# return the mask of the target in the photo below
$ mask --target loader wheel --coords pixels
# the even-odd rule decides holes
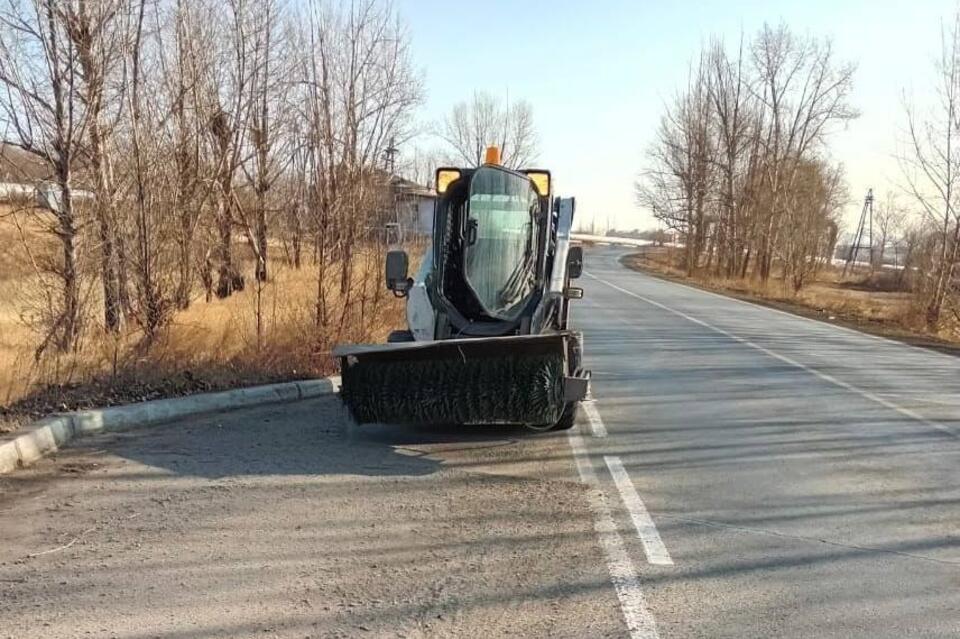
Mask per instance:
[[[553,431],[561,431],[568,430],[575,425],[578,412],[579,402],[571,402],[566,404],[560,418],[550,429]]]

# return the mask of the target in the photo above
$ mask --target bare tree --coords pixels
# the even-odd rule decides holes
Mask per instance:
[[[895,193],[889,192],[884,200],[875,207],[873,214],[874,240],[874,269],[882,268],[887,249],[891,244],[895,245],[904,228],[907,210],[898,202]]]
[[[652,166],[637,184],[637,197],[640,204],[649,208],[657,218],[684,237],[684,267],[689,275],[695,271],[706,242],[710,203],[709,199],[715,183],[715,147],[709,134],[710,120],[709,88],[703,59],[700,61],[686,91],[678,96],[661,121],[656,141],[647,154]]]
[[[750,200],[747,181],[750,174],[749,168],[758,148],[755,135],[758,123],[756,103],[751,92],[744,56],[744,43],[742,39],[735,58],[729,56],[721,41],[715,40],[710,47],[707,59],[709,82],[709,97],[712,109],[716,142],[716,167],[718,175],[717,223],[715,244],[719,252],[715,267],[729,277],[742,272],[748,242],[746,217],[749,213]]]
[[[251,62],[253,44],[250,22],[255,3],[250,0],[228,0],[218,17],[223,21],[214,37],[224,45],[217,53],[216,69],[204,78],[203,112],[213,160],[212,193],[215,205],[216,236],[213,253],[217,271],[215,294],[221,298],[229,297],[235,290],[244,289],[244,279],[236,264],[232,244],[235,219],[235,181],[243,161],[251,107],[249,88],[252,81]]]
[[[783,265],[783,279],[789,282],[796,293],[830,260],[837,235],[839,216],[846,199],[843,174],[839,167],[831,167],[821,162],[804,162],[799,169],[792,188],[788,191],[784,209],[785,214],[781,222],[781,241],[777,250]]]
[[[450,146],[458,160],[470,166],[479,166],[484,160],[485,148],[490,145],[496,145],[500,148],[502,164],[512,168],[522,168],[536,161],[538,150],[538,136],[534,125],[532,108],[528,102],[520,100],[512,104],[506,104],[488,92],[479,91],[474,93],[472,100],[457,103],[440,126],[440,135]]]
[[[762,134],[764,157],[764,179],[771,196],[769,209],[759,229],[758,268],[761,279],[766,280],[770,274],[779,229],[778,220],[782,212],[786,196],[803,165],[799,160],[817,152],[830,131],[831,126],[857,117],[858,113],[847,104],[855,68],[852,64],[836,65],[830,42],[794,36],[784,24],[776,28],[764,26],[753,45],[753,57],[758,83],[756,93],[764,112],[765,129]]]
[[[174,236],[177,249],[177,281],[174,299],[178,309],[188,308],[195,274],[195,240],[197,228],[200,223],[205,189],[204,163],[201,158],[205,126],[202,120],[202,101],[203,79],[206,73],[205,42],[209,42],[209,10],[202,3],[176,0],[172,10],[172,32],[160,57],[162,71],[161,86],[169,101],[170,117],[165,122],[171,142],[170,154],[175,173],[172,208],[177,224]]]
[[[402,163],[401,174],[406,178],[416,183],[429,187],[434,187],[435,172],[438,167],[457,164],[457,159],[447,152],[438,148],[425,148],[417,146]]]
[[[906,287],[915,290],[919,287],[915,287],[916,274],[926,272],[919,267],[921,249],[928,240],[936,235],[929,232],[929,224],[923,219],[909,218],[905,221],[900,240],[896,244],[897,260],[900,267],[897,283],[900,287]]]
[[[384,205],[383,190],[390,187],[378,165],[386,147],[409,137],[412,109],[419,103],[422,93],[421,81],[411,65],[408,36],[390,6],[371,0],[366,0],[339,11],[315,2],[310,5],[308,16],[301,22],[307,26],[302,42],[298,85],[303,87],[306,127],[303,132],[306,155],[301,166],[306,174],[306,208],[314,230],[314,250],[317,266],[317,295],[315,321],[319,328],[335,324],[337,332],[342,332],[355,308],[360,310],[359,328],[363,330],[368,294],[375,304],[382,291],[369,276],[355,278],[358,268],[366,275],[380,270],[357,260],[358,244],[383,222]],[[340,314],[331,318],[328,275],[334,268],[339,275]],[[382,260],[381,249],[362,253],[364,260]]]
[[[931,271],[919,291],[925,301],[925,323],[931,331],[939,326],[942,311],[949,295],[960,250],[960,214],[957,207],[960,182],[960,10],[950,26],[944,25],[941,30],[941,52],[937,64],[936,104],[927,112],[922,114],[905,100],[905,106],[908,134],[907,148],[900,158],[901,168],[910,192],[923,214],[936,232],[936,248]]]
[[[89,166],[94,197],[94,212],[97,219],[105,329],[115,333],[120,327],[122,309],[121,300],[121,269],[118,242],[118,223],[116,210],[112,131],[118,116],[116,96],[108,95],[110,74],[122,69],[121,58],[126,26],[124,13],[128,8],[129,0],[73,0],[60,4],[60,18],[76,52],[79,64],[80,98],[85,106],[86,116],[85,140],[83,156]],[[124,82],[112,83],[122,91]],[[108,113],[112,105],[115,113]]]
[[[151,118],[143,104],[144,80],[143,55],[145,10],[147,0],[139,0],[134,19],[132,46],[129,51],[131,72],[130,77],[129,101],[133,188],[136,234],[137,258],[136,262],[138,303],[137,313],[139,321],[147,336],[152,338],[164,322],[168,305],[160,289],[156,271],[156,231],[150,210],[156,207],[157,189],[151,189],[151,168],[148,163],[156,155],[150,152],[147,132]]]
[[[251,50],[249,94],[250,108],[248,127],[250,151],[242,165],[246,178],[254,193],[253,219],[244,214],[240,218],[256,261],[255,277],[258,282],[267,281],[268,245],[268,194],[288,164],[291,153],[288,137],[279,135],[278,124],[284,124],[289,112],[286,94],[289,82],[287,65],[281,64],[288,53],[279,40],[278,28],[280,21],[279,8],[275,0],[260,2],[250,27],[252,41]],[[243,213],[243,208],[238,206],[237,211]]]
[[[74,346],[80,330],[81,314],[77,247],[79,220],[74,194],[74,172],[81,148],[86,116],[80,96],[80,71],[78,53],[66,28],[60,3],[55,0],[8,0],[0,15],[0,81],[5,89],[0,104],[6,122],[10,128],[7,142],[20,147],[41,159],[49,168],[55,187],[48,192],[55,221],[50,229],[61,244],[61,261],[48,267],[60,281],[59,297],[51,300],[46,332],[37,349],[38,358],[52,341],[62,351]]]

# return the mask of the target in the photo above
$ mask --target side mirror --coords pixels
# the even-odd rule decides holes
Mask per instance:
[[[389,290],[393,291],[395,295],[402,297],[406,296],[412,285],[412,281],[408,276],[409,261],[406,252],[402,250],[392,250],[387,252],[386,259],[386,285]]]
[[[570,279],[576,279],[581,276],[583,268],[583,250],[582,246],[573,246],[568,249],[567,260],[567,271]]]

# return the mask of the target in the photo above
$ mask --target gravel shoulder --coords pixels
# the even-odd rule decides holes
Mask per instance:
[[[433,429],[351,425],[336,397],[325,398],[210,416],[169,426],[91,438],[26,470],[0,479],[0,637],[355,637],[547,636],[552,637],[621,636],[625,629],[594,531],[584,487],[577,482],[564,435],[538,435],[515,429]]]

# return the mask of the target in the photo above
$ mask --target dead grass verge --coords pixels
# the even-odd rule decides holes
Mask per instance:
[[[315,325],[316,269],[308,262],[296,270],[279,258],[271,260],[271,279],[260,289],[261,335],[257,337],[257,288],[254,284],[226,299],[205,302],[201,292],[187,310],[176,312],[170,324],[154,339],[148,342],[134,326],[115,337],[98,331],[95,314],[99,306],[94,300],[86,305],[93,314],[76,352],[33,358],[38,336],[32,327],[28,303],[36,284],[22,251],[22,243],[9,227],[0,229],[0,239],[6,247],[0,257],[0,432],[9,431],[49,413],[121,404],[259,384],[327,376],[336,370],[329,352],[338,341],[384,341],[389,331],[404,326],[404,304],[384,291],[378,299],[351,305],[341,317],[344,305],[339,295],[339,269],[330,268],[329,323],[325,328]],[[356,288],[364,285],[368,293],[383,280],[375,260],[360,260],[354,275]],[[253,259],[248,254],[243,265],[244,273],[253,272]]]

